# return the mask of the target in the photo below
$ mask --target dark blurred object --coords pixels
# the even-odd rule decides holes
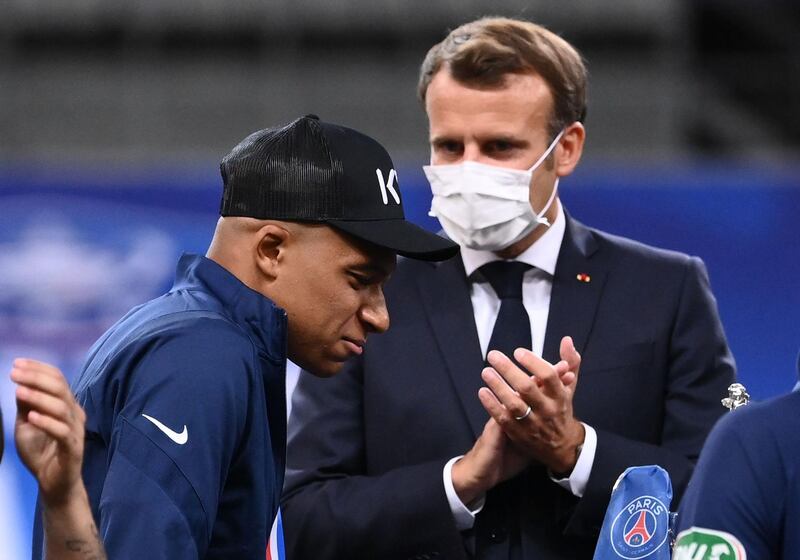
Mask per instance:
[[[534,3],[510,0],[499,8],[491,1],[409,3],[396,0],[374,3],[363,0],[288,2],[207,0],[189,10],[178,0],[127,2],[28,0],[9,3],[0,20],[0,161],[131,163],[184,160],[213,161],[247,131],[283,122],[292,115],[317,111],[378,138],[398,162],[427,161],[425,118],[414,96],[418,62],[426,49],[459,24],[485,14],[520,16],[542,23],[570,40],[585,54],[592,77],[586,160],[661,161],[705,155],[780,160],[800,156],[800,94],[798,63],[800,29],[795,2],[680,0]]]
[[[770,0],[766,2],[717,0],[688,1],[692,16],[691,70],[711,94],[698,97],[688,128],[688,140],[702,152],[712,154],[742,154],[772,146],[797,149],[800,144],[800,53],[800,4],[794,0]],[[731,120],[731,111],[737,117]],[[757,134],[746,133],[755,129]]]

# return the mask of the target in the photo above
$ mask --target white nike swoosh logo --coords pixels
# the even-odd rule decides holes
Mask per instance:
[[[141,415],[151,422],[174,442],[180,445],[184,445],[188,440],[188,429],[185,424],[181,433],[176,432],[171,429],[158,420],[146,414]]]

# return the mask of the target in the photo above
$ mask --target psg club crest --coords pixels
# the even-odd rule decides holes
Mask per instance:
[[[628,467],[618,478],[613,488],[594,555],[593,560],[670,560],[671,553],[669,540],[671,515],[669,510],[672,499],[672,487],[668,473],[658,465]]]
[[[629,502],[614,518],[610,531],[610,544],[619,557],[629,560],[638,560],[649,556],[663,547],[668,546],[667,541],[669,525],[669,509],[663,502],[654,496],[643,495]]]

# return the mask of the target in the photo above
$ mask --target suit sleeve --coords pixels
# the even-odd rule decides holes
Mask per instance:
[[[601,525],[612,487],[618,476],[629,466],[658,464],[670,473],[674,493],[672,509],[676,509],[690,477],[706,437],[716,421],[724,412],[720,399],[735,376],[733,359],[729,351],[705,267],[699,258],[691,258],[686,261],[684,275],[677,306],[670,332],[661,436],[659,445],[629,439],[605,430],[597,430],[597,448],[594,463],[584,496],[578,502],[566,528],[567,534],[596,535]],[[652,372],[642,371],[642,377],[646,378]]]
[[[325,560],[359,558],[403,559],[408,558],[464,558],[464,548],[447,500],[442,479],[444,460],[397,468],[381,474],[366,474],[369,460],[364,451],[365,428],[362,421],[361,363],[357,360],[349,363],[343,372],[331,379],[319,379],[303,371],[294,394],[289,424],[287,466],[282,508],[287,556],[293,560]]]
[[[136,558],[186,560],[203,558],[209,544],[224,480],[244,430],[248,397],[248,372],[252,370],[253,349],[235,333],[210,321],[194,325],[190,331],[166,333],[135,357],[130,375],[115,388],[118,405],[109,448],[109,465],[99,502],[99,529],[110,558]]]

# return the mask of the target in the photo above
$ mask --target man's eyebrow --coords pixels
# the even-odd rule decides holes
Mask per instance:
[[[349,266],[350,269],[356,271],[370,274],[374,274],[388,276],[392,273],[389,267],[385,267],[371,262],[366,263],[357,263]]]
[[[530,144],[527,139],[511,133],[501,133],[497,134],[490,134],[478,137],[478,140],[483,143],[490,142],[503,142],[515,145],[524,146]],[[433,146],[447,142],[459,142],[463,141],[459,137],[443,134],[442,135],[432,136],[429,141]]]
[[[481,139],[484,142],[502,142],[514,145],[526,145],[529,143],[527,139],[517,136],[510,134],[498,134],[496,135],[491,135]]]
[[[432,144],[440,144],[444,142],[460,141],[456,137],[449,135],[441,134],[443,135],[438,135],[430,137],[429,142]]]

